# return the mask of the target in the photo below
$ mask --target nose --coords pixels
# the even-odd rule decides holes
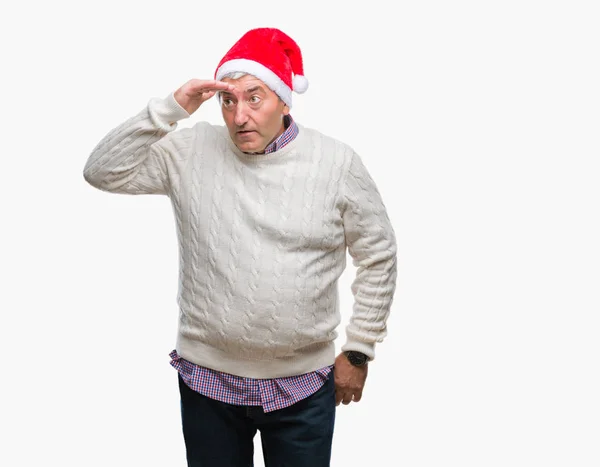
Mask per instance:
[[[244,102],[239,102],[236,106],[234,117],[234,123],[238,126],[243,126],[248,120],[248,110]]]

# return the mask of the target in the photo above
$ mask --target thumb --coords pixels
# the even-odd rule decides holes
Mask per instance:
[[[204,102],[208,100],[213,97],[216,93],[216,91],[208,91],[210,92],[203,93],[202,96],[202,102]]]

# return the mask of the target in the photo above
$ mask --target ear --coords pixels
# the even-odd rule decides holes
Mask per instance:
[[[285,116],[289,115],[290,111],[290,109],[288,105],[284,103],[283,111],[283,115]]]

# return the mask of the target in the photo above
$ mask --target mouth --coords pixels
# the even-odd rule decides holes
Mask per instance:
[[[256,131],[252,130],[241,130],[236,132],[236,137],[239,141],[248,142],[253,141],[257,138],[255,138]]]

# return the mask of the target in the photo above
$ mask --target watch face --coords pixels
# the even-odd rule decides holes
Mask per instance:
[[[359,352],[357,352],[351,351],[347,353],[347,357],[351,364],[358,366],[362,365],[367,362],[367,357],[366,355]]]

